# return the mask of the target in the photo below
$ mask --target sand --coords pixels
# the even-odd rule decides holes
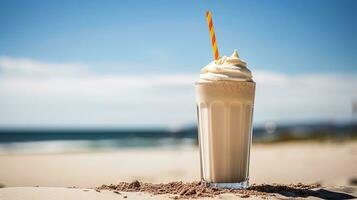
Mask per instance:
[[[275,197],[275,194],[281,194],[287,196],[296,197],[300,197],[315,196],[320,195],[314,189],[321,187],[319,184],[311,184],[307,185],[302,183],[285,185],[273,184],[252,185],[245,189],[226,189],[211,187],[208,183],[200,181],[188,182],[186,183],[179,181],[167,183],[161,183],[157,184],[140,182],[136,180],[130,183],[125,182],[121,182],[117,184],[105,185],[96,188],[97,191],[109,190],[115,193],[121,194],[121,192],[142,192],[149,193],[157,195],[163,194],[167,194],[177,199],[183,199],[198,198],[209,197],[214,198],[219,196],[223,194],[232,194],[238,197],[247,198],[252,196],[257,197],[266,198]]]
[[[64,200],[76,200],[80,199],[91,200],[109,200],[128,199],[139,200],[137,199],[146,200],[172,200],[174,196],[166,194],[164,195],[154,195],[149,193],[137,192],[125,192],[115,193],[111,191],[106,191],[104,190],[99,192],[93,189],[71,188],[45,187],[11,187],[0,189],[0,199],[3,200]],[[352,199],[357,197],[357,187],[340,187],[336,188],[315,188],[316,194],[315,196],[308,196],[302,195],[295,198],[302,199]],[[277,193],[272,196],[257,196],[241,197],[234,194],[224,194],[214,197],[204,197],[199,199],[217,200],[226,199],[224,200],[243,199],[247,200],[264,199],[292,199],[292,197],[288,195],[282,195]]]
[[[155,199],[170,199],[169,196],[154,196],[147,193],[127,193],[117,194],[110,191],[106,191],[98,192],[94,190],[90,189],[89,190],[85,189],[78,189],[42,187],[38,188],[34,187],[14,187],[10,188],[6,188],[0,189],[0,199],[9,200],[77,200],[81,199],[86,200],[106,200],[129,199],[140,199],[144,200]]]
[[[38,195],[44,195],[42,199],[48,199],[52,195],[53,199],[71,199],[73,194],[74,199],[84,198],[89,199],[119,198],[117,194],[108,191],[98,194],[94,191],[82,191],[82,189],[70,189],[65,187],[75,186],[82,188],[89,188],[107,184],[117,183],[121,181],[130,182],[134,180],[155,183],[177,181],[192,181],[199,180],[199,157],[197,148],[187,149],[148,149],[122,150],[107,152],[94,152],[63,154],[10,154],[0,155],[0,183],[10,188],[0,189],[0,199],[30,199]],[[289,184],[301,182],[306,184],[319,183],[324,187],[332,187],[332,190],[351,188],[352,193],[356,189],[350,185],[357,179],[357,142],[349,142],[347,143],[291,143],[268,145],[253,145],[250,170],[251,182],[256,184],[269,183]],[[155,196],[151,197],[150,194],[136,193],[130,193],[126,196],[143,195],[147,198],[158,198]],[[68,195],[61,198],[57,195]],[[86,197],[89,193],[92,197]],[[26,195],[22,197],[17,195]]]

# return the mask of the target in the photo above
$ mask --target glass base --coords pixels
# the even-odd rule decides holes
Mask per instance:
[[[249,180],[246,180],[246,181],[235,183],[207,183],[210,187],[224,189],[244,189],[248,187],[249,185]]]

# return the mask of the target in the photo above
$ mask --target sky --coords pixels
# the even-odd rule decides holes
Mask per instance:
[[[256,124],[274,121],[283,123],[339,120],[344,121],[352,119],[351,104],[357,100],[357,1],[160,1],[56,1],[48,0],[10,1],[0,0],[0,127],[163,127],[176,128],[194,124],[196,115],[194,85],[201,68],[211,61],[213,57],[205,14],[206,9],[211,11],[220,55],[230,55],[234,49],[238,50],[241,58],[247,61],[257,85],[254,120]]]

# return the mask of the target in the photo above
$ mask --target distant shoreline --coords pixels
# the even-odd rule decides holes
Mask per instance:
[[[115,128],[70,128],[0,128],[0,143],[23,142],[50,141],[67,141],[87,140],[91,141],[102,140],[123,140],[140,139],[144,140],[157,139],[169,139],[176,140],[187,139],[196,140],[197,144],[197,127],[192,126],[190,127],[174,130],[159,128]],[[327,123],[299,124],[293,124],[281,125],[271,124],[264,126],[255,126],[253,129],[253,142],[264,143],[278,142],[299,141],[314,140],[312,141],[348,140],[357,138],[357,123],[343,123],[335,124],[325,122]]]

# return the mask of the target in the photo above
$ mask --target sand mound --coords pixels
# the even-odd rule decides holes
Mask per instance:
[[[206,183],[202,182],[193,182],[189,183],[179,182],[162,183],[158,184],[148,183],[143,183],[138,181],[134,181],[130,183],[125,182],[121,182],[117,184],[105,185],[95,188],[98,190],[110,190],[117,193],[124,192],[146,192],[157,195],[163,194],[167,194],[172,195],[173,199],[185,198],[214,197],[224,193],[230,193],[245,198],[252,196],[266,197],[275,195],[275,193],[282,194],[287,194],[293,197],[309,196],[313,196],[314,192],[313,188],[319,187],[319,184],[311,184],[307,185],[302,183],[285,185],[273,184],[252,185],[248,188],[243,190],[223,189],[211,188]]]

